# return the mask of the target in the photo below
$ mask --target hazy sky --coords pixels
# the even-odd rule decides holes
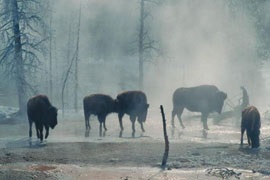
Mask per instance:
[[[164,56],[154,56],[151,62],[145,62],[145,87],[144,91],[148,94],[150,101],[157,104],[164,103],[171,106],[171,97],[174,90],[179,87],[206,84],[213,84],[228,93],[229,98],[237,94],[241,94],[240,86],[244,85],[251,95],[251,102],[264,104],[261,100],[254,100],[258,98],[257,93],[261,94],[267,92],[261,75],[258,71],[259,59],[256,49],[260,43],[252,16],[243,8],[239,6],[234,12],[228,5],[228,1],[218,0],[168,0],[158,5],[146,2],[146,11],[150,13],[145,23],[145,27],[151,39],[157,42],[156,46],[163,50]],[[137,52],[140,8],[139,0],[81,0],[82,12],[80,36],[79,65],[79,95],[81,99],[88,94],[101,92],[114,96],[124,90],[131,90],[136,89],[136,83],[138,76],[138,56]],[[71,59],[74,54],[80,1],[76,0],[60,0],[54,1],[53,16],[53,28],[54,32],[53,47],[53,54],[54,64],[53,68],[54,82],[57,86],[54,90],[55,98],[59,98],[59,93],[63,82],[63,78]],[[270,3],[264,3],[262,22],[269,22],[269,15],[266,13]],[[68,84],[68,97],[72,96],[74,80],[71,79]],[[46,92],[46,84],[40,87],[41,92]],[[49,61],[45,58],[45,65]]]

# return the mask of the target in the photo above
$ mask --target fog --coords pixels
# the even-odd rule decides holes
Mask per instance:
[[[257,44],[256,33],[252,23],[249,18],[241,9],[234,13],[229,9],[226,1],[176,1],[169,2],[155,13],[154,17],[160,21],[155,24],[157,27],[159,36],[163,46],[167,51],[171,58],[169,62],[161,62],[163,76],[159,76],[159,72],[156,84],[162,86],[156,89],[162,89],[163,94],[169,94],[165,99],[169,99],[174,89],[178,87],[187,86],[195,86],[201,84],[212,84],[216,85],[221,89],[228,93],[229,98],[240,92],[238,88],[242,85],[246,86],[251,94],[252,102],[255,103],[254,95],[263,89],[263,80],[258,72],[259,59],[256,53],[256,48]],[[158,94],[161,92],[155,92]]]
[[[263,39],[258,27],[259,23],[267,30],[270,18],[267,14],[270,2],[262,1],[257,4],[251,1],[246,5],[244,1],[180,0],[182,1],[168,0],[157,3],[145,2],[145,10],[148,15],[145,20],[145,30],[148,34],[150,40],[154,40],[158,51],[145,52],[144,71],[144,89],[151,107],[158,108],[160,104],[165,105],[166,109],[171,109],[171,100],[173,91],[179,87],[187,87],[205,84],[213,84],[228,94],[228,98],[237,103],[235,97],[240,98],[241,94],[240,86],[245,86],[249,92],[251,104],[265,108],[268,104],[266,95],[270,89],[267,80],[269,68],[267,64],[268,56],[262,56],[258,52],[267,48],[260,48],[263,44],[267,44],[267,38]],[[117,0],[111,1],[81,0],[81,19],[79,49],[78,80],[79,89],[78,93],[79,105],[82,109],[82,100],[84,96],[94,93],[105,93],[114,97],[122,91],[139,89],[138,84],[139,71],[138,40],[140,17],[140,3],[136,0]],[[53,103],[61,109],[61,90],[65,76],[75,51],[76,45],[80,2],[73,0],[59,0],[51,2],[52,18],[51,30],[52,34],[52,54],[53,94],[49,94],[49,59],[48,51],[41,58],[41,64],[33,78],[32,85],[36,87],[39,93],[48,94]],[[15,82],[2,75],[1,80],[1,92],[4,96],[1,100],[1,105],[17,106],[16,98]],[[64,96],[66,108],[73,109],[74,93],[74,64],[68,78]],[[34,94],[28,93],[29,97]]]
[[[143,176],[135,179],[155,179],[160,175],[167,180],[171,171],[148,171],[160,163],[164,146],[163,127],[159,107],[163,104],[167,121],[167,130],[170,141],[170,149],[168,169],[181,169],[181,173],[172,175],[173,180],[183,177],[200,179],[197,172],[203,175],[201,179],[206,179],[205,169],[211,167],[231,167],[243,173],[242,178],[269,176],[270,99],[268,95],[270,90],[270,1],[260,0],[60,0],[35,1],[2,0],[0,4],[0,66],[0,149],[0,176],[11,177],[35,179],[41,173],[49,179],[80,179],[115,177],[119,179]],[[138,122],[135,126],[136,132],[134,137],[131,123],[127,115],[123,118],[124,132],[120,130],[117,113],[112,113],[105,118],[108,129],[102,136],[99,131],[99,122],[96,118],[90,117],[91,130],[86,130],[83,109],[83,98],[93,93],[104,93],[116,98],[117,94],[130,90],[141,90],[145,92],[149,105],[147,119],[144,124],[145,133]],[[235,111],[219,121],[219,116],[209,115],[208,123],[210,130],[206,131],[196,114],[184,110],[183,123],[187,127],[182,129],[175,117],[176,128],[171,127],[172,93],[179,87],[191,87],[205,84],[215,85],[228,95],[223,107],[223,111]],[[46,94],[54,106],[58,108],[58,125],[51,130],[47,141],[40,142],[33,126],[33,139],[28,138],[29,127],[26,114],[18,117],[16,113],[25,108],[27,99],[37,94]],[[242,94],[241,85],[248,91],[250,105],[258,106],[262,119],[260,150],[251,153],[244,138],[244,148],[239,148],[240,132],[240,111],[234,107],[240,104]],[[18,54],[16,47],[14,30],[17,26],[13,24],[14,2],[18,2],[19,32],[22,49]],[[124,175],[117,174],[121,165],[129,172]],[[140,17],[142,10],[142,2],[144,2],[144,17]],[[140,59],[143,64],[143,74],[140,73]],[[97,171],[101,174],[94,178],[93,171]],[[145,172],[152,175],[147,178]],[[141,87],[140,74],[143,81]],[[13,7],[12,12],[7,10]],[[78,101],[76,107],[76,96]]]

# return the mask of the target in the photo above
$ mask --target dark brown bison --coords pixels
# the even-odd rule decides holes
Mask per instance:
[[[85,121],[86,131],[88,131],[89,133],[90,127],[89,119],[91,115],[97,115],[98,119],[100,123],[100,137],[102,133],[102,123],[105,131],[107,130],[105,122],[106,118],[106,117],[109,113],[116,112],[116,109],[117,105],[114,99],[108,95],[102,94],[93,94],[85,97],[84,97],[83,101],[83,105],[84,111]]]
[[[256,107],[252,106],[245,108],[242,112],[241,131],[241,145],[243,145],[243,136],[246,129],[247,138],[249,146],[250,146],[253,148],[258,148],[260,145],[260,139],[259,141],[261,123],[260,119],[260,115],[259,112]]]
[[[173,94],[173,99],[172,122],[172,126],[175,127],[174,120],[176,114],[183,129],[184,128],[185,128],[182,121],[181,116],[185,107],[187,109],[190,111],[195,112],[201,112],[201,120],[203,123],[203,127],[205,130],[209,130],[207,123],[207,119],[210,112],[216,112],[221,113],[224,102],[224,101],[227,97],[227,94],[219,90],[216,86],[212,85],[203,85],[194,87],[186,88],[177,88]]]
[[[29,123],[30,128],[29,131],[29,136],[31,139],[32,135],[32,124],[34,121],[36,130],[37,137],[42,143],[43,139],[43,128],[45,127],[46,132],[45,134],[45,138],[46,140],[49,134],[49,128],[50,126],[53,130],[57,123],[57,108],[51,105],[50,101],[46,95],[38,95],[29,99],[27,105],[27,112]]]
[[[118,95],[116,101],[117,99],[118,107],[118,115],[120,127],[122,132],[124,128],[123,129],[122,119],[124,115],[124,114],[128,114],[132,123],[132,131],[133,131],[132,135],[134,136],[135,130],[135,123],[136,119],[137,119],[141,126],[142,131],[144,132],[143,122],[145,122],[148,110],[149,104],[147,104],[147,98],[144,92],[140,91],[127,91]],[[120,135],[121,137],[121,132]]]

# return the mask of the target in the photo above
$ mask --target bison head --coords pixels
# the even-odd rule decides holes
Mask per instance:
[[[142,106],[141,113],[138,117],[138,121],[141,122],[145,122],[147,116],[149,105],[150,104],[146,104]]]
[[[119,100],[117,99],[115,99],[113,103],[112,113],[113,112],[118,113],[120,111],[120,107]]]
[[[57,124],[57,110],[58,112],[57,108],[56,108],[53,106],[52,106],[48,108],[48,119],[49,125],[53,130],[54,128]]]
[[[217,91],[215,95],[216,105],[216,112],[218,112],[220,114],[222,110],[224,104],[224,100],[227,98],[227,94],[221,91]]]

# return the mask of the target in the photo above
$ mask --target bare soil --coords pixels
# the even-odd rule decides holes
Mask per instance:
[[[5,179],[22,179],[26,180],[41,179],[130,179],[218,179],[218,176],[207,176],[206,170],[212,168],[228,168],[238,173],[243,173],[239,176],[243,179],[270,179],[270,142],[266,139],[262,141],[262,145],[260,149],[252,150],[246,145],[239,147],[239,133],[237,128],[229,128],[224,125],[210,125],[211,130],[207,133],[209,137],[205,138],[201,135],[200,122],[192,122],[186,126],[191,128],[190,129],[178,134],[181,136],[170,136],[170,145],[169,156],[166,168],[162,170],[160,166],[165,146],[163,140],[161,124],[157,123],[152,119],[145,128],[149,132],[142,135],[138,125],[135,139],[130,136],[130,122],[126,121],[124,134],[122,138],[118,137],[118,131],[119,127],[114,124],[112,120],[108,120],[107,128],[110,128],[104,137],[98,137],[98,124],[95,120],[90,122],[93,127],[89,137],[84,137],[83,122],[67,120],[64,124],[62,120],[56,129],[52,130],[47,142],[42,144],[33,137],[31,146],[28,137],[28,128],[26,123],[12,124],[4,124],[0,125],[0,180]],[[263,133],[269,130],[268,124],[266,129],[262,130]],[[221,131],[221,129],[227,129],[227,131]],[[193,123],[198,125],[192,127]]]

